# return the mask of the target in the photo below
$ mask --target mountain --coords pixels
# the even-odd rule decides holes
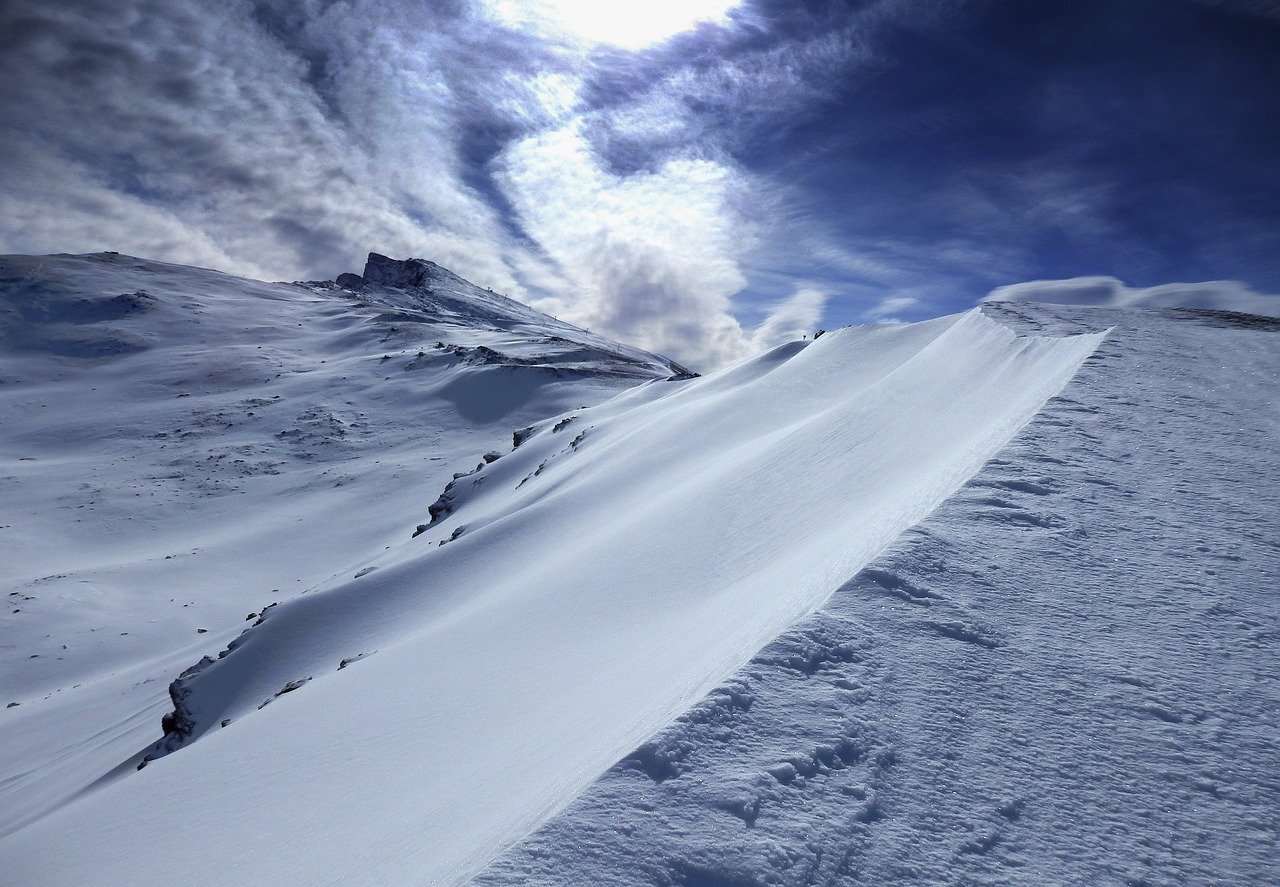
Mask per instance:
[[[330,579],[412,534],[452,475],[473,469],[483,454],[508,448],[513,430],[642,384],[688,374],[665,359],[614,343],[467,283],[431,262],[371,256],[363,276],[344,275],[344,283],[266,284],[216,272],[109,254],[0,258],[0,549],[5,607],[0,648],[0,706],[19,703],[4,712],[0,831],[7,831],[57,805],[154,740],[173,677],[201,656],[224,648],[248,615]]]
[[[171,438],[112,436],[151,389],[128,379],[178,371],[198,341],[155,354],[147,345],[214,314],[224,290],[192,270],[158,302],[196,299],[205,312],[163,326],[93,321],[137,350],[45,362],[16,389],[32,454],[57,454],[55,428],[92,426],[69,455],[105,466],[94,527],[49,543],[40,568],[67,573],[25,586],[41,623],[13,614],[5,674],[42,674],[47,684],[4,714],[0,868],[21,884],[213,883],[776,884],[1266,880],[1280,766],[1270,715],[1280,701],[1280,608],[1275,601],[1279,338],[1274,320],[1224,312],[999,303],[918,324],[842,328],[694,379],[661,359],[578,337],[552,358],[522,337],[546,324],[522,306],[468,289],[438,266],[372,258],[363,275],[312,285],[226,284],[237,296],[210,352],[239,367],[267,344],[299,409],[334,388],[363,416],[315,428],[279,475],[212,490],[173,488],[150,519],[140,483]],[[24,652],[70,657],[56,646],[89,619],[154,641],[188,632],[155,655],[114,646],[110,664],[90,673],[96,650],[44,672]],[[67,522],[77,501],[60,499],[61,465],[38,468],[44,487],[21,484],[25,462],[8,463],[30,513],[5,518],[6,534],[47,510]],[[413,322],[452,336],[441,349],[390,353],[380,337]],[[219,419],[201,447],[268,445],[239,414]],[[151,429],[178,394],[234,400],[207,379],[213,368],[172,378]],[[102,532],[107,502],[117,518],[97,559],[76,548]],[[421,471],[433,446],[463,471]],[[83,391],[113,377],[99,416]],[[247,323],[242,310],[273,294],[280,304]],[[190,557],[203,569],[154,579]],[[109,606],[85,608],[91,588],[110,594]]]

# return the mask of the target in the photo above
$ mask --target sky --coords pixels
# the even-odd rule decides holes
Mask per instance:
[[[706,369],[826,326],[929,317],[964,309],[993,291],[1033,281],[1114,279],[1114,293],[1207,282],[1256,299],[1280,292],[1280,3],[1251,0],[863,0],[611,0],[38,0],[0,3],[0,253],[117,251],[272,280],[325,279],[360,268],[368,251],[427,258],[562,318]]]

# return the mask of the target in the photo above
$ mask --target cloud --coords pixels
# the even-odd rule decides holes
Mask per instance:
[[[500,159],[498,178],[523,230],[532,238],[567,286],[558,296],[536,303],[561,317],[706,368],[740,356],[749,345],[741,327],[730,313],[732,297],[747,284],[735,256],[749,239],[748,222],[735,211],[737,196],[746,186],[737,170],[704,158],[671,159],[657,169],[621,176],[606,170],[585,137],[580,121],[560,129],[531,136],[513,145]]]
[[[814,286],[799,286],[794,294],[767,309],[764,320],[751,332],[733,315],[733,299],[747,284],[740,258],[758,249],[759,208],[771,206],[767,186],[727,163],[703,157],[670,158],[657,168],[621,175],[607,170],[585,134],[586,122],[577,119],[564,127],[526,138],[506,151],[496,164],[497,177],[521,227],[536,245],[543,259],[522,266],[529,280],[538,274],[555,296],[534,300],[534,304],[562,318],[673,357],[703,370],[811,332],[821,318],[827,295]]]
[[[374,2],[301,17],[272,13],[270,4],[190,4],[169,0],[144,0],[125,9],[103,0],[70,0],[57,4],[6,4],[0,27],[12,36],[0,62],[0,108],[10,128],[0,152],[0,193],[18,196],[31,181],[47,187],[44,216],[62,233],[36,239],[9,214],[0,220],[0,244],[7,248],[72,249],[88,240],[160,258],[188,260],[195,252],[233,271],[288,277],[327,275],[359,265],[365,250],[430,255],[487,284],[518,288],[502,257],[505,233],[498,213],[470,183],[456,136],[463,129],[457,53],[440,51],[463,26],[442,16],[432,28],[422,15],[394,19]],[[101,219],[76,209],[96,201],[117,204]],[[496,81],[508,74],[505,65],[485,66]],[[410,25],[423,27],[416,37],[400,30]],[[469,84],[489,75],[469,75]]]
[[[1266,12],[1261,0],[1206,0],[1206,4],[976,4],[955,0],[868,0],[852,3],[747,0],[673,37],[633,51],[585,38],[584,21],[534,22],[540,4],[570,10],[558,0],[258,0],[218,4],[212,0],[13,0],[0,6],[0,251],[49,252],[109,248],[273,279],[320,278],[359,268],[366,250],[434,259],[475,281],[597,329],[707,368],[818,323],[918,317],[959,310],[1003,280],[1071,276],[1089,268],[1131,279],[1234,278],[1274,289],[1276,277],[1275,103],[1260,85],[1280,60],[1270,22],[1220,10]],[[515,23],[494,14],[494,3],[524,11]],[[830,294],[825,301],[796,293],[807,287]]]
[[[134,253],[197,266],[231,270],[248,276],[265,277],[268,271],[254,262],[228,255],[213,239],[168,210],[101,184],[87,168],[56,156],[27,156],[20,161],[24,176],[10,183],[3,194],[4,210],[0,224],[4,252],[39,254],[55,250],[78,253],[120,250],[122,240],[128,240]],[[21,155],[15,148],[8,153],[11,159]],[[50,213],[50,206],[57,206],[57,213]]]
[[[1031,281],[997,288],[985,297],[983,301],[1036,301],[1063,304],[1086,305],[1127,308],[1144,307],[1170,307],[1214,309],[1275,316],[1280,316],[1280,295],[1259,293],[1239,281],[1209,281],[1197,283],[1172,283],[1144,288],[1129,287],[1115,277],[1097,276],[1060,280]]]
[[[738,4],[739,0],[652,0],[643,4],[603,3],[580,0],[485,0],[484,5],[494,18],[511,28],[538,34],[546,39],[577,40],[590,44],[603,43],[637,50],[661,41],[703,22],[721,23],[727,20],[730,9]]]
[[[898,322],[898,314],[918,308],[920,304],[917,298],[909,296],[890,296],[882,299],[863,314],[864,320]]]
[[[754,338],[735,318],[736,300],[747,281],[738,259],[756,237],[768,190],[720,152],[687,106],[719,92],[745,99],[753,82],[798,89],[801,80],[781,53],[742,55],[742,74],[723,59],[702,78],[680,73],[686,60],[653,49],[645,87],[635,93],[596,75],[625,69],[617,56],[571,40],[549,40],[505,26],[480,3],[405,5],[386,0],[315,3],[196,4],[173,0],[140,0],[125,10],[107,0],[18,2],[0,9],[0,111],[9,127],[0,148],[0,250],[39,252],[113,249],[273,279],[316,278],[359,267],[366,250],[430,257],[472,279],[622,339],[666,351],[704,368],[749,352]],[[644,161],[628,173],[601,155],[610,129],[629,138]],[[771,330],[790,328],[778,317]]]

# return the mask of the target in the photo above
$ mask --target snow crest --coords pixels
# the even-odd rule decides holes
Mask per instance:
[[[180,878],[186,882],[360,880],[457,883],[561,808],[600,774],[682,713],[796,620],[810,613],[900,535],[953,494],[1064,386],[1104,336],[1019,336],[976,311],[915,325],[845,329],[777,349],[702,379],[648,383],[520,434],[519,448],[455,480],[452,511],[350,573],[279,606],[224,656],[182,679],[184,748],[22,830],[0,846],[0,862],[30,883],[112,883]],[[68,833],[92,834],[91,851],[67,850]],[[305,853],[281,853],[303,841]],[[212,821],[219,841],[204,839]]]
[[[1264,884],[1273,882],[1280,822],[1280,753],[1273,716],[1280,704],[1280,602],[1274,592],[1279,573],[1280,410],[1270,409],[1280,377],[1280,325],[1206,312],[1083,308],[1006,303],[983,310],[1026,332],[1113,329],[1071,382],[955,495],[897,540],[810,616],[775,640],[705,699],[614,767],[549,823],[486,869],[475,884],[556,887],[567,884],[656,885]]]

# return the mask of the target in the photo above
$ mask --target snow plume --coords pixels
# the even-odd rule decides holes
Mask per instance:
[[[1210,281],[1195,283],[1172,283],[1143,288],[1127,286],[1115,277],[1095,276],[1061,280],[1032,281],[1000,287],[985,297],[984,301],[1027,301],[1117,307],[1174,307],[1224,310],[1280,317],[1280,295],[1259,293],[1240,281]]]
[[[752,344],[756,350],[763,350],[810,335],[819,325],[828,296],[826,292],[813,286],[799,286],[789,298],[777,304],[752,335]]]
[[[564,295],[538,301],[536,306],[578,324],[668,355],[703,370],[810,331],[820,316],[825,299],[817,290],[804,288],[777,306],[754,333],[747,333],[730,312],[732,299],[747,283],[737,258],[753,240],[751,220],[740,209],[747,195],[758,188],[743,173],[728,164],[704,158],[672,158],[658,168],[621,176],[606,169],[585,136],[580,122],[530,138],[513,146],[502,158],[500,182],[524,230],[539,244],[550,267],[546,272],[564,282],[554,289]]]

